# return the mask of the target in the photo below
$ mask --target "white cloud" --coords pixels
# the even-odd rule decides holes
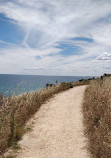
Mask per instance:
[[[107,61],[111,61],[111,53],[105,52],[105,53],[99,56],[99,58],[98,56],[96,60],[101,60],[102,61],[106,60]]]
[[[1,53],[0,58],[0,73],[19,73],[40,74],[71,75],[90,75],[94,74],[96,75],[100,74],[105,71],[105,67],[101,66],[101,61],[95,62],[94,59],[98,59],[100,58],[105,60],[111,57],[107,55],[111,53],[111,45],[110,47],[111,39],[111,0],[97,0],[60,0],[62,1],[54,0],[31,0],[33,1],[25,0],[13,0],[9,1],[0,1],[0,13],[2,13],[18,26],[24,30],[25,34],[24,38],[20,46],[13,45],[7,44],[11,46],[0,50]],[[66,42],[71,44],[81,47],[81,56],[77,53],[74,55],[70,55],[66,57],[60,54],[61,48],[55,48],[60,43]],[[85,37],[93,39],[93,43],[89,43],[85,41],[75,41],[70,39],[77,37]],[[101,56],[105,51],[110,52],[105,55]],[[41,57],[38,61],[35,57],[39,56]],[[102,68],[101,73],[98,67]],[[110,63],[108,63],[110,67]],[[111,70],[107,71],[111,72]]]

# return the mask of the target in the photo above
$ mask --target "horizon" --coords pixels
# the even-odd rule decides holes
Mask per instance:
[[[0,3],[0,74],[25,75],[53,76],[100,76],[106,73],[111,73],[111,0],[97,0],[99,1],[93,0],[63,0],[59,1],[55,0],[34,0],[30,1],[22,0],[1,0]]]
[[[52,76],[57,77],[55,76],[60,77],[100,77],[98,76],[72,76],[70,75],[71,76],[66,75],[68,76],[64,76],[58,75],[59,76],[55,75],[39,75],[33,74],[35,75],[29,74],[0,74],[1,75],[14,75],[27,76],[45,76],[54,77]]]

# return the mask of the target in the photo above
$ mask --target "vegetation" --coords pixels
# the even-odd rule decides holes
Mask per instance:
[[[111,74],[108,74],[106,73],[102,76],[107,77],[111,77]]]
[[[83,106],[84,121],[85,127],[85,134],[88,139],[88,149],[90,152],[92,156],[92,158],[110,158],[111,156],[111,79],[110,75],[106,75],[105,73],[102,78],[95,80],[91,81],[90,86],[86,89]]]
[[[16,148],[18,148],[18,147],[15,142],[21,139],[24,132],[24,125],[35,112],[37,112],[41,105],[56,94],[58,93],[66,90],[73,87],[74,86],[70,83],[62,83],[55,86],[49,86],[46,88],[36,92],[32,92],[24,94],[17,96],[5,97],[1,97],[0,102],[0,151],[1,153],[8,147],[12,145],[13,146]]]

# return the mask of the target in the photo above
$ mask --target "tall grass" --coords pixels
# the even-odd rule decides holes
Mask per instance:
[[[99,80],[92,81],[86,90],[84,99],[83,108],[84,118],[85,130],[85,134],[88,139],[88,148],[91,154],[92,158],[110,158],[111,156],[111,79],[110,77],[108,78],[104,78],[103,80],[97,79]]]
[[[13,142],[20,140],[24,132],[24,125],[33,114],[38,111],[39,107],[49,99],[54,96],[54,94],[64,91],[70,88],[72,88],[72,84],[66,83],[62,83],[54,87],[52,87],[46,88],[37,92],[32,92],[24,94],[17,96],[13,96],[5,98],[5,96],[0,102],[0,142],[0,152],[2,153],[7,147],[11,146]]]

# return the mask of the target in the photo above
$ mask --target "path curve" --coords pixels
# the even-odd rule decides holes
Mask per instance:
[[[34,115],[33,119],[29,120],[31,125],[33,122],[33,126],[32,131],[28,132],[19,143],[21,147],[21,150],[19,150],[17,158],[87,158],[89,157],[86,148],[85,149],[86,143],[86,138],[85,138],[83,133],[84,129],[84,127],[82,123],[83,117],[81,108],[82,106],[83,97],[86,86],[80,86],[71,89],[67,91],[61,93],[57,95],[52,99],[41,107],[39,111]]]

